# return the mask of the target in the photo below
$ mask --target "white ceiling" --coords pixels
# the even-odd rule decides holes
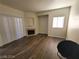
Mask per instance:
[[[32,11],[37,12],[42,11],[49,10],[57,8],[65,7],[70,6],[73,2],[73,0],[0,0],[0,3],[5,4],[14,8],[24,11]]]

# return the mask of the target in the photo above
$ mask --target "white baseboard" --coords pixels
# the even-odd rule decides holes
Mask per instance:
[[[65,40],[65,37],[55,36],[49,35],[47,36],[53,37],[64,38]]]

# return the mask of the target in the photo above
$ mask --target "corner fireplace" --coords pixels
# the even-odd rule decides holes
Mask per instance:
[[[28,29],[27,31],[28,35],[34,35],[35,33],[35,29]]]

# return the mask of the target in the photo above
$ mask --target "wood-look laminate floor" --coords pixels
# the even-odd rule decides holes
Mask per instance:
[[[65,39],[58,38],[48,37],[47,35],[43,35],[39,34],[39,35],[29,37],[25,37],[21,39],[15,41],[0,48],[0,59],[59,59],[57,55],[57,47],[56,49],[58,42],[62,41],[60,40],[64,40]]]

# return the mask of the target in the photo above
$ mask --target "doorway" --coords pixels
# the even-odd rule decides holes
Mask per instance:
[[[48,34],[48,15],[44,15],[42,16],[38,16],[39,26],[39,33],[42,34]]]

